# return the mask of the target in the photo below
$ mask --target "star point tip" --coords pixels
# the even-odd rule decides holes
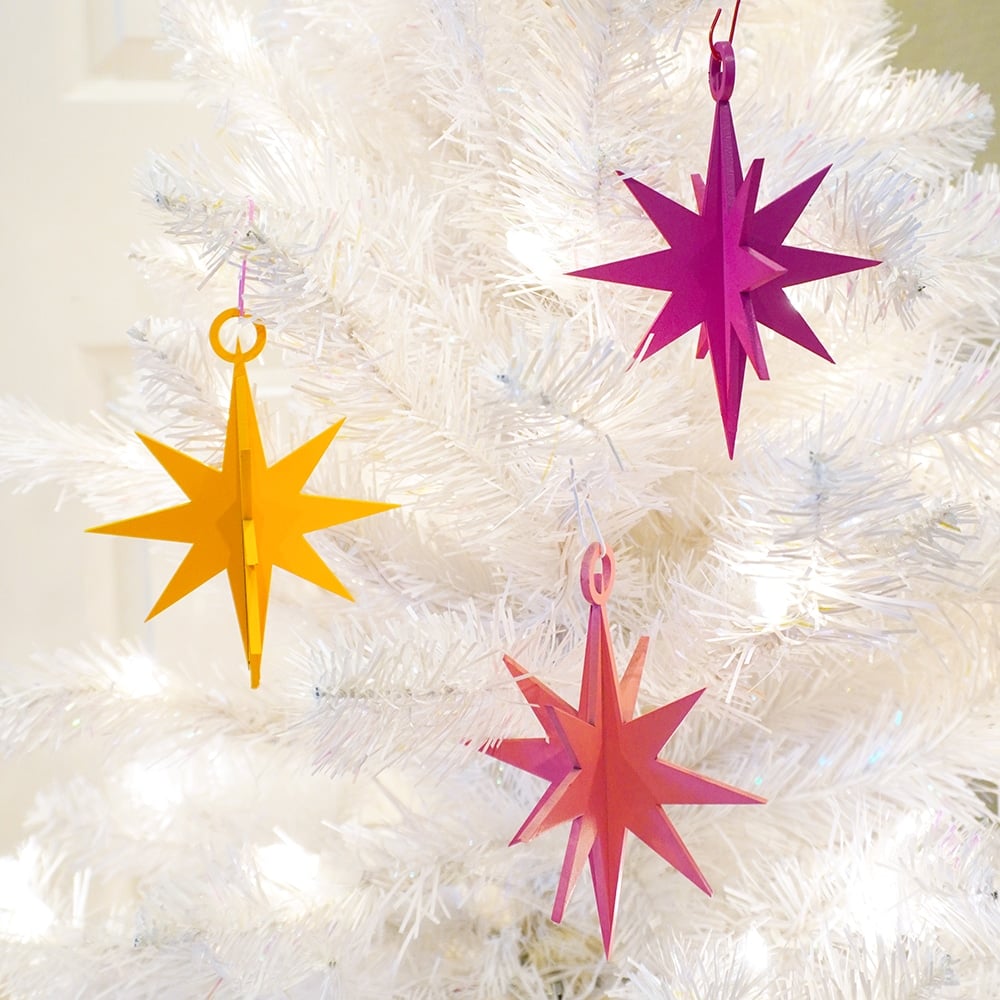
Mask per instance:
[[[511,656],[504,654],[503,661],[509,672],[519,681],[523,678],[527,678],[527,671]]]

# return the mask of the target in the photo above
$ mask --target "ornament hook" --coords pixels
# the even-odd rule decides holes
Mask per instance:
[[[266,329],[264,324],[253,321],[256,334],[256,338],[249,350],[245,352],[240,349],[238,338],[236,352],[230,351],[223,346],[220,339],[221,328],[228,320],[236,318],[251,318],[239,308],[231,308],[224,311],[217,316],[210,327],[209,336],[210,343],[217,356],[230,363],[247,362],[257,357],[263,349],[266,343]]]
[[[602,606],[606,604],[614,584],[615,570],[615,560],[612,550],[598,542],[590,543],[584,554],[581,566],[581,587],[584,597],[591,605]]]
[[[583,520],[581,501],[577,486],[574,463],[571,457],[569,461],[570,469],[570,485],[573,495],[581,540],[586,541],[586,533]],[[584,499],[583,504],[586,508],[596,534],[602,556],[607,550],[603,536],[589,500]]]
[[[242,317],[245,315],[244,302],[244,295],[247,271],[247,254],[243,255],[238,286],[238,315]],[[255,213],[255,204],[252,197],[248,197],[248,226],[252,229],[254,223]]]
[[[714,40],[714,31],[721,16],[722,12],[722,8],[718,8],[709,30],[709,36],[710,48],[712,55],[714,61],[722,62],[723,58],[722,52],[718,49],[717,44]],[[728,41],[731,47],[733,41],[741,0],[736,0],[731,23]]]

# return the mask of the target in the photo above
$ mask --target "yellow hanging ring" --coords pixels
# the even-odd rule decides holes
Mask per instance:
[[[237,350],[233,352],[223,347],[220,338],[220,332],[223,325],[228,321],[237,317],[250,318],[249,314],[240,312],[239,308],[231,308],[220,313],[215,319],[210,327],[209,336],[211,346],[218,356],[229,363],[235,364],[240,361],[247,362],[257,357],[263,349],[266,343],[266,329],[263,323],[252,321],[256,332],[256,339],[249,351],[244,352],[240,350],[237,342]]]

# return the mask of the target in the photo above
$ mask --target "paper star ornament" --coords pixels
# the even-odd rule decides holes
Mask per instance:
[[[570,273],[577,276],[670,292],[670,297],[634,354],[640,362],[700,325],[697,358],[710,354],[729,456],[734,454],[746,363],[748,358],[760,380],[769,378],[758,326],[763,325],[829,361],[833,360],[783,290],[788,287],[877,265],[879,261],[787,246],[785,240],[831,166],[823,169],[762,208],[756,207],[764,160],[756,158],[744,178],[729,101],[735,81],[735,59],[729,42],[714,43],[720,58],[711,58],[709,76],[716,109],[706,178],[693,176],[697,212],[631,178],[623,181],[671,248]]]
[[[614,581],[614,558],[609,548],[602,557],[599,543],[589,547],[583,558],[581,582],[585,598],[591,604],[579,708],[574,708],[509,657],[503,659],[546,734],[544,738],[504,739],[481,748],[489,756],[549,781],[549,786],[510,843],[525,842],[565,822],[572,823],[551,917],[559,923],[584,865],[588,857],[606,956],[610,954],[622,867],[625,832],[630,830],[709,896],[713,891],[661,805],[762,803],[766,800],[660,759],[659,753],[703,693],[704,688],[635,719],[633,715],[649,640],[642,637],[622,678],[618,678],[604,609]]]
[[[148,615],[147,621],[221,572],[227,572],[253,689],[258,686],[272,570],[276,566],[352,601],[351,594],[304,537],[308,533],[391,509],[399,505],[305,494],[302,490],[344,421],[340,421],[271,466],[266,462],[245,365],[262,351],[267,334],[263,325],[255,322],[257,341],[248,352],[226,350],[218,340],[222,324],[240,313],[234,308],[217,316],[209,335],[217,354],[234,365],[227,429],[221,470],[215,468],[144,435],[139,437],[189,499],[177,506],[88,529],[92,532],[189,543],[191,547]]]

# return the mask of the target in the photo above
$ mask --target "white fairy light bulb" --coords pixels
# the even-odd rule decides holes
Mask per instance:
[[[13,856],[0,857],[0,936],[21,940],[40,939],[54,922],[54,914],[39,896],[21,859]]]
[[[898,872],[880,863],[866,873],[864,877],[857,880],[848,892],[848,907],[850,923],[861,930],[868,945],[873,948],[880,942],[894,939],[903,929],[900,925],[900,880]]]
[[[123,657],[119,664],[120,669],[116,681],[116,686],[129,695],[136,698],[150,697],[158,695],[163,691],[163,681],[152,659],[143,653],[133,652]]]
[[[184,793],[182,782],[177,772],[172,768],[164,764],[152,764],[140,762],[134,762],[126,766],[123,772],[123,784],[136,800],[153,809],[163,812],[171,810],[183,801]]]
[[[755,589],[758,606],[761,615],[770,624],[775,625],[781,623],[786,617],[794,599],[794,588],[791,582],[784,576],[758,576],[755,581]]]
[[[319,856],[307,850],[276,827],[275,832],[280,839],[275,843],[257,846],[254,851],[255,861],[263,883],[265,892],[275,904],[295,902],[304,895],[312,898],[316,893],[320,862]]]
[[[506,238],[507,248],[513,257],[543,283],[548,283],[554,279],[561,277],[561,272],[552,255],[552,249],[550,239],[528,228],[512,228],[507,231]]]
[[[757,928],[753,927],[743,937],[741,949],[744,962],[749,970],[755,974],[762,973],[769,965],[769,953],[767,944]]]

